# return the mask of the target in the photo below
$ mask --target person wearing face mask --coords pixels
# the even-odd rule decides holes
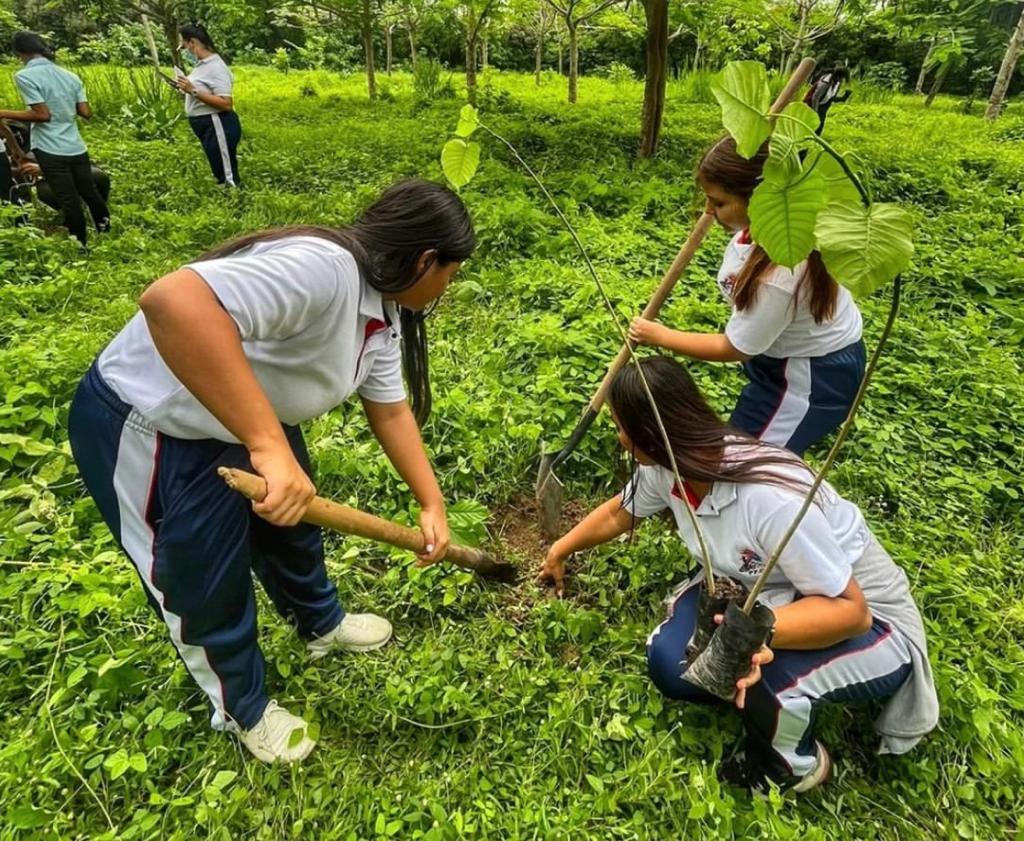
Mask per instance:
[[[138,312],[95,360],[73,398],[68,425],[71,448],[85,484],[116,540],[137,569],[144,588],[187,669],[211,702],[213,728],[235,733],[256,757],[266,762],[302,760],[315,746],[304,721],[269,698],[264,683],[265,662],[258,641],[254,572],[280,614],[295,625],[312,659],[341,651],[368,652],[388,643],[393,627],[381,616],[345,613],[326,568],[320,528],[300,522],[315,493],[309,456],[299,425],[358,395],[372,434],[418,502],[425,549],[420,566],[443,559],[450,541],[445,502],[418,430],[431,408],[424,317],[476,246],[473,224],[461,199],[446,187],[420,179],[395,183],[347,227],[302,226],[259,231],[224,244],[151,284],[141,295]],[[245,468],[264,477],[269,491],[263,502],[254,505],[227,486],[217,473],[218,466]]]
[[[737,153],[734,139],[726,136],[703,155],[696,175],[707,199],[707,209],[721,226],[733,233],[718,274],[719,287],[733,312],[722,333],[683,332],[640,317],[633,319],[628,336],[635,342],[659,347],[696,359],[715,362],[741,362],[749,381],[741,393],[729,422],[764,442],[783,446],[799,455],[837,429],[845,419],[865,372],[866,354],[862,336],[862,316],[850,293],[830,276],[817,250],[791,270],[774,264],[763,249],[750,238],[748,205],[768,157],[768,142],[749,161]]]
[[[218,183],[237,188],[241,184],[236,153],[242,134],[241,124],[233,106],[233,75],[225,62],[215,50],[211,36],[202,25],[192,23],[179,27],[183,60],[194,66],[187,76],[179,75],[177,82],[179,88],[185,95],[185,110],[191,127],[201,144]]]

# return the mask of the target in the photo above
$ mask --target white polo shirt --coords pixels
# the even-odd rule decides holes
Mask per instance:
[[[187,265],[207,283],[239,329],[245,355],[281,422],[292,425],[311,419],[340,404],[354,392],[371,402],[392,403],[406,399],[401,369],[400,331],[397,308],[361,278],[354,256],[339,245],[317,236],[303,236],[258,243],[236,255]],[[237,444],[237,439],[191,394],[166,365],[154,345],[142,312],[136,314],[99,356],[99,372],[115,393],[162,433],[185,439],[212,438]]]
[[[792,271],[778,265],[769,269],[762,278],[753,304],[742,312],[734,309],[724,333],[737,350],[749,356],[763,354],[772,358],[819,357],[846,347],[860,339],[862,334],[861,314],[849,291],[840,285],[833,317],[820,324],[816,324],[809,308],[809,288],[802,289],[798,298],[796,293],[799,282],[806,270],[806,262],[801,262]],[[735,235],[727,246],[718,276],[718,286],[731,306],[733,284],[754,246],[745,230]]]
[[[188,74],[188,78],[199,92],[231,97],[233,89],[233,75],[229,68],[219,54],[212,54],[198,62],[193,70]],[[197,97],[191,94],[186,94],[185,101],[186,115],[190,117],[221,113],[218,109],[203,102]]]
[[[802,505],[803,493],[768,483],[742,484],[717,481],[695,510],[716,575],[734,577],[750,589]],[[782,554],[761,596],[761,601],[774,608],[793,601],[797,594],[836,597],[847,587],[855,564],[863,555],[870,534],[858,506],[843,499],[825,482],[819,490],[819,504],[811,507]],[[700,559],[700,548],[684,505],[696,503],[689,489],[678,492],[671,471],[661,467],[640,465],[623,493],[623,506],[636,517],[648,517],[669,507],[675,519],[679,533],[693,557]],[[793,468],[772,466],[770,471],[808,483],[813,476],[795,464]],[[742,459],[747,446],[735,445],[726,448],[727,458]]]

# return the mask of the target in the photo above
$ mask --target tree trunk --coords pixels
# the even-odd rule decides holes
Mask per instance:
[[[1015,67],[1024,45],[1024,7],[1022,7],[1021,14],[1004,56],[996,79],[985,115],[986,120],[993,121],[999,116]]]
[[[466,77],[467,97],[470,104],[476,105],[477,80],[476,69],[476,47],[475,38],[466,42],[465,49]]]
[[[486,35],[481,42],[481,62],[482,70],[485,71],[489,68],[489,43]]]
[[[924,86],[931,57],[934,52],[936,44],[936,36],[934,34],[930,40],[929,45],[923,60],[921,66],[915,87],[914,93],[918,95],[923,95],[924,91]]]
[[[563,41],[560,35],[559,37],[558,44],[558,71],[559,75],[564,75]]]
[[[391,77],[392,71],[393,41],[393,26],[389,24],[385,26],[386,63],[386,74]]]
[[[180,65],[180,58],[178,52],[180,41],[177,24],[174,20],[163,19],[161,23],[172,61],[172,65]]]
[[[143,14],[141,18],[146,39],[152,62],[156,70],[160,70],[160,61],[157,47],[148,16]]]
[[[373,26],[373,18],[371,0],[363,0],[362,7],[361,33],[363,42],[368,88],[368,94],[371,101],[375,100],[377,95],[374,61]]]
[[[410,59],[412,67],[415,68],[417,58],[415,34],[415,27],[407,25],[408,38],[410,47]]]
[[[575,22],[567,22],[568,26],[569,46],[569,69],[568,92],[568,101],[571,105],[577,102],[578,86],[578,64],[579,60],[578,37],[578,32],[576,28]]]
[[[645,85],[639,153],[641,157],[653,157],[657,151],[665,103],[668,60],[668,25],[669,19],[668,0],[644,0],[644,8],[647,21]]]
[[[545,26],[546,22],[545,11],[545,7],[542,3],[539,7],[539,12],[537,34],[537,38],[535,48],[535,81],[538,86],[541,84],[541,79],[544,48]]]
[[[934,80],[924,104],[925,108],[931,106],[945,79],[952,62],[948,59],[940,68]]]

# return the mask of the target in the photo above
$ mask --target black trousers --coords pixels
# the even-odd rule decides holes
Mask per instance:
[[[44,178],[52,190],[64,215],[64,225],[83,245],[87,242],[86,224],[82,206],[83,200],[88,208],[98,231],[109,230],[110,212],[96,185],[88,152],[72,156],[56,155],[37,149],[34,152]]]
[[[219,113],[189,117],[189,123],[194,133],[200,141],[206,155],[212,171],[218,183],[238,187],[241,182],[239,175],[237,157],[237,147],[242,135],[242,128],[237,114],[233,111],[224,111]]]

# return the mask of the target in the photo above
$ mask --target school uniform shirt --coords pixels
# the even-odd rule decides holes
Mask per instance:
[[[188,74],[188,78],[198,91],[219,96],[232,97],[233,85],[233,75],[224,60],[217,54],[213,54],[199,61],[193,70]],[[191,117],[221,113],[218,109],[203,102],[192,94],[186,92],[185,101],[186,116]]]
[[[877,543],[857,506],[839,496],[828,483],[821,484],[816,504],[812,505],[777,561],[759,600],[775,609],[806,595],[839,596],[854,577],[860,587],[873,615],[894,626],[909,643],[914,674],[887,703],[875,725],[882,738],[882,752],[903,753],[910,749],[937,722],[938,706],[927,656],[927,645],[922,620],[910,592],[906,575]],[[679,490],[670,471],[660,466],[640,466],[622,493],[623,507],[636,517],[646,517],[670,508],[681,537],[694,558],[702,557],[690,516],[683,507],[688,505],[696,516],[716,575],[733,577],[750,589],[802,506],[804,492],[773,484],[716,482],[701,501],[687,487]],[[793,466],[771,466],[770,472],[808,484],[813,477],[794,456]],[[726,447],[725,460],[738,462],[753,454],[753,446],[736,444]],[[702,571],[675,589],[668,602],[703,578]]]
[[[810,288],[801,289],[798,297],[797,288],[806,270],[806,261],[799,264],[792,270],[779,266],[768,269],[759,283],[754,303],[743,311],[734,309],[725,329],[725,335],[737,350],[749,356],[765,355],[773,358],[820,357],[846,347],[859,340],[862,334],[861,314],[849,291],[839,285],[834,316],[821,324],[816,324],[809,308]],[[741,231],[734,236],[728,245],[718,275],[718,286],[731,306],[734,281],[754,247],[747,231]]]
[[[87,149],[77,127],[77,103],[88,101],[84,86],[78,76],[58,66],[48,59],[40,56],[32,59],[14,75],[14,81],[27,107],[45,103],[51,114],[49,122],[36,122],[31,124],[31,149],[62,156],[76,156],[86,153]]]
[[[355,392],[371,402],[394,403],[406,399],[401,370],[400,330],[397,308],[362,278],[354,258],[345,248],[318,236],[297,236],[255,244],[241,253],[185,266],[201,276],[238,327],[246,357],[281,422],[294,426],[334,408]],[[102,377],[119,398],[136,409],[148,423],[164,434],[185,439],[215,439],[236,444],[238,440],[191,394],[166,365],[154,344],[143,314],[138,312],[101,354],[97,364]]]

